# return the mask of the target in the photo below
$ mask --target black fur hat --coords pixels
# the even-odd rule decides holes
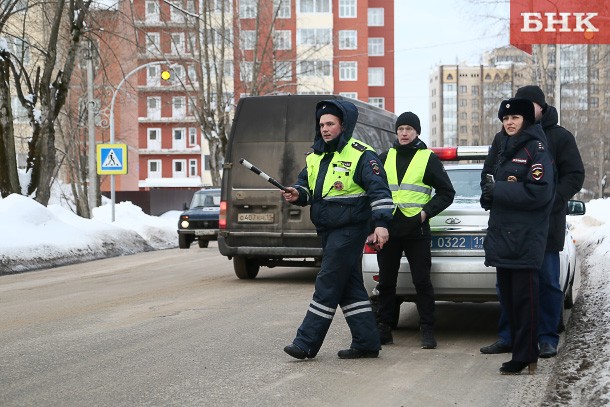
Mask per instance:
[[[500,105],[498,112],[498,117],[501,122],[503,121],[503,117],[509,115],[519,115],[523,116],[524,120],[533,125],[536,122],[535,117],[535,111],[533,103],[530,100],[522,98],[510,98],[512,99],[503,100]]]
[[[318,108],[316,112],[316,119],[319,121],[322,115],[327,114],[331,114],[337,117],[343,122],[343,114],[342,112],[335,104],[331,103],[319,103]]]

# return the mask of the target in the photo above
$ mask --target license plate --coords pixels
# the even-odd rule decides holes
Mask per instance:
[[[238,222],[243,223],[274,223],[274,213],[239,213],[237,218]]]
[[[460,235],[447,235],[443,236],[433,236],[431,242],[431,249],[446,249],[469,250],[482,250],[483,246],[484,236]]]
[[[195,233],[196,236],[202,236],[213,235],[217,233],[217,230],[213,229],[205,229],[203,230],[196,230]]]

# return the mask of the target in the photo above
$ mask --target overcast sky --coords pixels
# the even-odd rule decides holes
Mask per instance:
[[[419,116],[422,124],[422,139],[427,140],[429,128],[429,79],[432,68],[442,64],[453,64],[465,62],[476,64],[481,63],[481,57],[485,51],[509,44],[509,32],[502,27],[508,24],[509,10],[508,1],[486,6],[477,5],[471,0],[442,1],[438,0],[420,2],[400,0],[395,0],[395,79],[396,115],[410,110]],[[506,21],[501,22],[498,18]],[[496,17],[485,17],[492,15]]]

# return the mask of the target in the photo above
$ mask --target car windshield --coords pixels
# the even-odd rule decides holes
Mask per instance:
[[[456,168],[447,169],[447,173],[451,181],[456,192],[454,203],[470,203],[479,202],[481,191],[480,183],[481,169],[471,168],[466,169]]]
[[[190,208],[203,207],[216,207],[220,206],[220,192],[213,192],[203,193],[199,192],[194,195],[191,203]]]

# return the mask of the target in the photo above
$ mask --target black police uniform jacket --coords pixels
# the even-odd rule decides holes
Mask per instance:
[[[546,251],[562,251],[564,247],[567,209],[567,203],[583,186],[585,175],[584,166],[574,137],[571,132],[558,125],[558,114],[555,107],[547,105],[540,122],[546,135],[548,149],[551,154],[554,164],[556,185],[554,201],[549,223],[549,230],[547,238]],[[498,132],[493,140],[490,152],[499,150],[501,144],[506,137],[503,132]],[[486,165],[483,170],[483,174],[492,172],[486,161]]]
[[[389,227],[390,237],[421,238],[430,238],[430,232],[429,219],[437,215],[452,203],[455,195],[455,190],[447,174],[441,161],[437,155],[432,153],[428,161],[423,178],[423,182],[434,189],[434,194],[429,202],[425,204],[422,209],[427,215],[426,221],[422,224],[420,213],[412,217],[407,217],[398,209],[394,212],[393,219]],[[395,139],[392,148],[396,149],[396,166],[398,181],[402,180],[409,166],[417,151],[421,149],[427,149],[425,142],[418,137],[407,145],[402,145]],[[380,156],[381,161],[385,164],[387,158],[388,152],[384,152]]]
[[[566,129],[558,125],[558,115],[556,109],[552,106],[548,105],[540,121],[546,136],[548,147],[554,160],[556,175],[556,187],[553,207],[550,217],[549,231],[546,251],[559,251],[563,250],[565,238],[567,203],[583,186],[585,175],[584,167],[574,136]]]
[[[555,187],[552,157],[546,146],[546,138],[541,126],[537,123],[524,129],[517,135],[511,137],[504,135],[498,151],[492,147],[486,161],[486,169],[491,166],[495,181],[492,203],[487,202],[481,197],[481,205],[486,209],[490,209],[487,234],[484,242],[485,256],[485,265],[489,266],[519,269],[538,269],[542,266],[549,226],[549,217],[552,207]]]
[[[327,144],[322,137],[317,116],[315,125],[316,133],[312,147],[312,154],[325,155],[320,164],[315,188],[310,187],[306,167],[299,173],[297,181],[294,186],[299,192],[299,198],[294,204],[301,206],[311,205],[310,217],[319,233],[329,229],[339,228],[364,222],[371,222],[372,227],[387,227],[392,217],[392,199],[384,169],[376,152],[369,150],[364,151],[357,164],[353,176],[353,181],[366,191],[366,195],[356,199],[345,200],[341,202],[325,200],[323,194],[322,188],[329,165],[335,151],[340,152],[345,148],[355,148],[359,150],[366,150],[363,145],[352,139],[352,134],[357,123],[358,111],[354,105],[340,100],[327,100],[317,104],[316,111],[323,104],[334,104],[343,114],[343,131],[339,136]]]

